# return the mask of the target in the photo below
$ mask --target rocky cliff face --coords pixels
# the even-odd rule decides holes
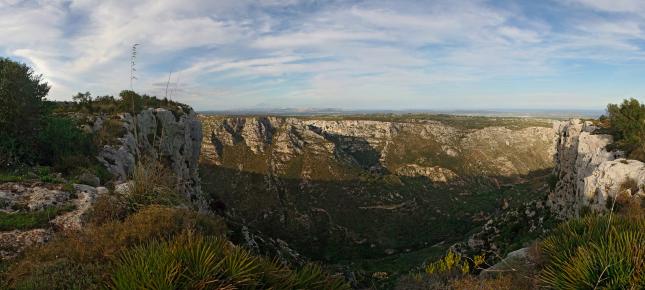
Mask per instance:
[[[613,140],[611,135],[593,134],[596,129],[590,122],[583,122],[579,120],[572,120],[558,123],[554,126],[558,133],[556,164],[555,170],[558,180],[555,189],[549,194],[548,205],[562,218],[576,217],[584,210],[589,210],[597,212],[605,210],[612,205],[607,205],[608,200],[615,200],[617,196],[622,195],[626,197],[637,197],[645,194],[645,164],[639,161],[623,159],[623,152],[614,151],[610,152],[605,149]]]
[[[254,155],[269,154],[277,172],[284,172],[288,163],[309,150],[318,155],[333,155],[361,166],[365,169],[378,170],[400,171],[402,175],[442,175],[447,174],[450,178],[454,176],[449,167],[466,175],[481,175],[502,176],[525,175],[532,171],[551,168],[555,151],[554,142],[555,132],[553,128],[543,127],[531,127],[515,130],[502,127],[488,127],[481,129],[463,129],[445,125],[440,122],[427,120],[404,122],[392,122],[365,120],[315,120],[292,118],[269,117],[259,118],[223,118],[204,116],[204,160],[217,164],[222,164],[226,158],[223,154],[224,148],[243,144]],[[462,162],[456,166],[441,166],[446,160]],[[421,166],[424,164],[435,166],[431,168]]]
[[[494,126],[452,126],[436,120],[405,120],[399,121],[265,117],[236,117],[202,116],[204,133],[201,171],[205,187],[217,202],[212,206],[223,207],[252,227],[296,245],[306,254],[324,258],[328,255],[342,256],[383,255],[422,247],[459,236],[482,220],[481,214],[498,210],[502,201],[519,202],[543,186],[544,182],[528,182],[552,171],[556,132],[548,121],[536,126],[518,126],[500,121]]]
[[[149,158],[163,162],[169,166],[180,181],[183,194],[192,195],[200,191],[200,187],[198,171],[198,164],[201,146],[202,134],[201,123],[193,111],[182,113],[177,116],[169,110],[159,108],[157,109],[146,109],[134,116],[128,113],[124,113],[112,118],[112,124],[120,124],[122,134],[116,136],[116,142],[110,145],[105,145],[100,152],[98,158],[118,181],[126,181],[134,168],[137,161],[143,158]],[[103,117],[98,117],[94,122],[92,130],[96,132],[100,131],[110,119]]]

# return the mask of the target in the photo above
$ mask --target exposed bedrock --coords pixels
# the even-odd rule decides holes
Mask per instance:
[[[153,160],[159,160],[169,166],[181,185],[181,192],[187,195],[196,195],[200,190],[200,184],[198,170],[198,163],[200,154],[202,135],[201,123],[194,111],[183,113],[177,115],[169,110],[159,108],[143,110],[134,117],[128,113],[107,117],[97,117],[94,122],[93,131],[98,132],[112,118],[112,124],[118,124],[122,129],[118,136],[114,136],[115,140],[112,144],[104,146],[100,152],[98,158],[115,177],[120,182],[126,181],[132,173],[137,161],[147,157]]]
[[[560,122],[555,125],[558,135],[555,173],[559,179],[554,190],[549,194],[548,204],[561,218],[577,217],[583,210],[590,210],[596,212],[604,211],[612,207],[606,203],[616,199],[617,196],[622,195],[627,198],[639,198],[645,194],[645,164],[639,161],[625,159],[623,153],[619,151],[607,151],[606,146],[614,141],[611,135],[593,134],[597,128],[590,123],[574,119],[566,122]]]

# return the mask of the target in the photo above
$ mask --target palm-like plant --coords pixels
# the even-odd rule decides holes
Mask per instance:
[[[136,247],[123,253],[116,266],[111,285],[113,289],[349,289],[348,285],[341,279],[330,277],[317,265],[308,265],[297,271],[290,270],[274,261],[270,261],[262,257],[255,256],[246,250],[231,244],[225,239],[220,237],[204,237],[189,230],[171,240],[155,241],[142,246]]]
[[[574,220],[562,225],[553,233],[543,241],[542,246],[546,264],[539,278],[545,287],[557,289],[645,289],[645,245],[645,219],[632,217],[614,216],[590,216]]]

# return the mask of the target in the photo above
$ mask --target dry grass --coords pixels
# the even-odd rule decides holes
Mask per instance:
[[[117,144],[118,138],[123,137],[126,132],[123,122],[117,118],[112,118],[105,120],[102,126],[94,135],[94,143],[99,146],[108,145],[113,145]]]
[[[127,203],[131,210],[135,211],[139,208],[152,204],[171,205],[182,204],[186,200],[176,191],[179,187],[179,180],[169,169],[158,161],[150,160],[142,160],[135,168],[126,189],[125,196]]]
[[[513,280],[509,275],[499,275],[493,278],[481,279],[476,277],[470,276],[466,276],[459,279],[454,280],[450,282],[450,289],[459,290],[488,290],[492,289],[499,290],[508,290],[527,289],[531,288],[518,288],[518,285],[514,285]]]
[[[88,226],[84,231],[57,237],[49,243],[30,249],[22,259],[10,266],[6,274],[6,279],[9,284],[8,288],[40,289],[44,287],[50,289],[97,289],[105,286],[113,261],[125,249],[151,240],[169,238],[187,229],[193,229],[198,232],[207,235],[223,235],[226,231],[226,225],[220,218],[204,215],[185,209],[170,208],[159,206],[151,206],[142,209],[138,212],[128,217],[123,221],[110,221],[98,226]]]

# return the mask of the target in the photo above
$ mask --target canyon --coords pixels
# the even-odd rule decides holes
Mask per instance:
[[[492,119],[449,117],[444,120],[416,119],[383,120],[376,117],[354,118],[227,117],[202,115],[203,137],[200,172],[204,189],[218,206],[223,207],[241,223],[287,242],[308,257],[330,261],[364,258],[375,258],[425,249],[436,244],[449,245],[484,223],[490,216],[507,208],[540,198],[548,191],[547,180],[552,171],[558,131],[549,120],[508,118]]]
[[[607,202],[622,193],[626,183],[632,184],[628,196],[638,197],[644,193],[645,167],[641,161],[621,159],[623,153],[604,149],[612,140],[612,136],[593,133],[597,128],[589,121],[451,116],[393,117],[373,116],[326,117],[222,116],[199,115],[204,127],[200,171],[204,189],[213,208],[226,211],[231,218],[250,228],[287,243],[305,256],[330,262],[382,259],[386,257],[423,255],[461,246],[463,251],[471,253],[486,252],[502,255],[525,246],[562,220],[580,215],[584,210],[605,211]]]

